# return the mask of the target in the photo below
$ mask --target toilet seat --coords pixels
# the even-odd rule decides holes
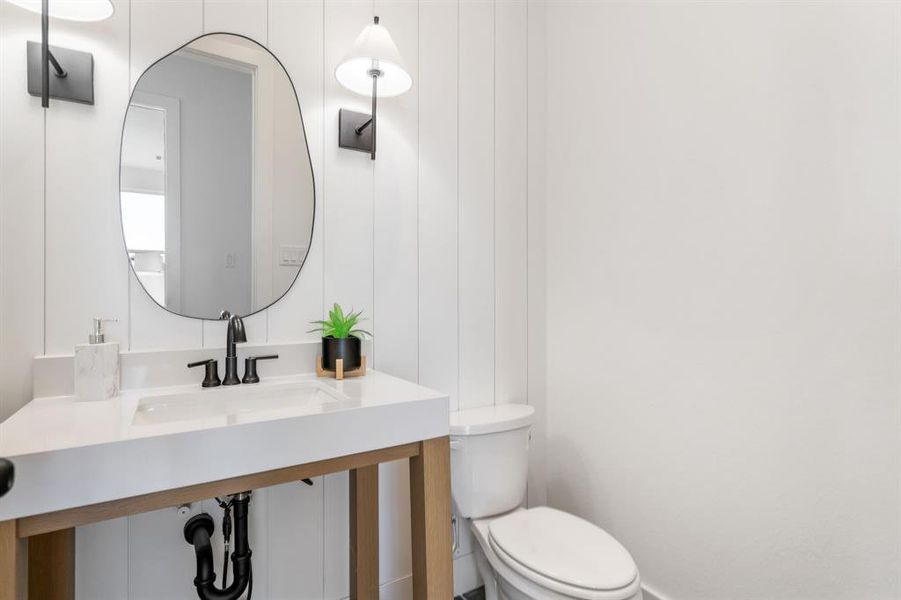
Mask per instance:
[[[638,587],[638,571],[632,558],[622,545],[605,531],[588,522],[567,513],[546,507],[517,511],[487,522],[487,540],[495,556],[515,573],[541,587],[571,598],[632,598]]]

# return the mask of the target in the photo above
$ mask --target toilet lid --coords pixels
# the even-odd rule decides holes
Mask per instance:
[[[606,532],[593,524],[567,513],[546,507],[538,507],[533,509],[518,511],[492,521],[489,526],[490,540],[502,550],[501,557],[505,554],[516,563],[508,565],[525,576],[524,569],[564,584],[599,591],[619,589],[630,585],[637,578],[637,568],[631,556],[621,544]]]

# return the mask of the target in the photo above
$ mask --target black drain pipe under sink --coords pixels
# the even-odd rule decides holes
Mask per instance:
[[[248,543],[248,506],[251,492],[244,492],[233,497],[234,523],[234,551],[231,557],[233,565],[233,582],[223,589],[216,588],[211,537],[215,527],[212,517],[206,513],[201,513],[189,519],[184,528],[184,535],[187,542],[195,547],[197,569],[194,583],[200,600],[237,600],[252,583],[251,550]]]

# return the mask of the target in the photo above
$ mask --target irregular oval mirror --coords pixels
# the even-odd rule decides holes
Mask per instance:
[[[185,316],[216,320],[223,310],[244,316],[266,308],[287,292],[303,265],[311,241],[315,202],[312,170],[296,92],[283,66],[265,47],[239,35],[211,34],[199,38],[156,62],[142,74],[132,95],[124,123],[120,161],[120,196],[123,233],[133,272],[148,294],[162,307]]]

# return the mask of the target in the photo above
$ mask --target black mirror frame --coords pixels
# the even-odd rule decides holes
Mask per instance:
[[[312,188],[313,207],[309,240],[305,253],[294,278],[283,293],[269,303],[241,317],[252,316],[267,310],[287,295],[296,283],[309,256],[315,231],[317,202],[315,173],[312,162],[304,119],[295,85],[287,68],[267,46],[246,35],[229,32],[218,31],[203,34],[192,39],[154,61],[141,73],[131,90],[123,118],[120,139],[118,181],[117,208],[122,236],[124,253],[129,264],[129,271],[149,299],[156,305],[167,312],[180,317],[206,321],[219,321],[220,317],[202,317],[184,314],[163,306],[153,298],[138,278],[131,260],[128,257],[128,246],[125,237],[121,198],[122,190],[122,154],[124,146],[125,124],[135,91],[144,75],[159,63],[201,39],[208,37],[225,35],[243,39],[255,44],[267,52],[283,70],[291,86],[298,112],[309,165]]]

